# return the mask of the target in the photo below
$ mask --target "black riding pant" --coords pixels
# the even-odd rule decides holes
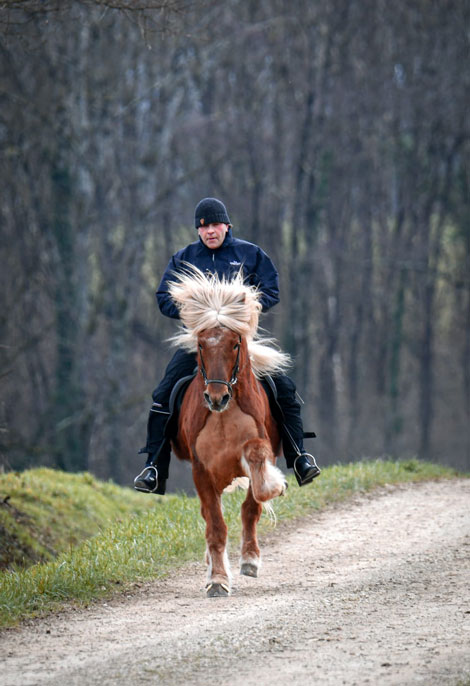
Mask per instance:
[[[170,459],[170,448],[169,443],[164,436],[164,429],[168,416],[170,395],[173,388],[178,380],[192,373],[196,366],[196,353],[191,353],[178,349],[167,366],[164,377],[152,394],[154,403],[149,415],[146,447],[140,451],[148,454],[149,458],[148,463],[155,463],[161,479],[168,478],[168,471]],[[303,452],[303,428],[300,403],[297,398],[295,384],[288,376],[281,374],[273,376],[277,392],[277,399],[284,416],[284,428],[282,426],[283,450],[288,468],[292,468],[299,451]]]

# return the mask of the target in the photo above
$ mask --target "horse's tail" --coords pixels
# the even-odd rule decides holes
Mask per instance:
[[[258,438],[254,438],[247,441],[244,446],[242,461],[242,465],[246,474],[250,479],[254,499],[260,503],[265,503],[275,497],[284,494],[287,487],[286,481],[282,472],[273,463],[273,453],[269,440]]]

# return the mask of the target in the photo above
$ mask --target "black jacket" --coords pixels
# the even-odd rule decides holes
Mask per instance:
[[[181,270],[187,262],[197,267],[203,272],[207,271],[223,276],[229,276],[237,272],[242,267],[246,284],[258,286],[262,294],[260,301],[264,312],[279,302],[279,292],[278,273],[271,260],[263,250],[254,244],[233,237],[230,228],[222,245],[214,250],[208,248],[200,239],[177,252],[170,260],[157,291],[156,295],[159,307],[163,314],[172,318],[179,319],[179,314],[177,308],[169,296],[167,283],[172,280],[174,272]]]

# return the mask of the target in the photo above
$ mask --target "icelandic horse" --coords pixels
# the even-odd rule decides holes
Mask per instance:
[[[172,339],[176,345],[197,353],[198,372],[186,391],[179,416],[177,436],[172,441],[173,452],[181,459],[191,461],[194,482],[200,501],[202,516],[206,523],[207,597],[226,596],[230,594],[231,576],[226,546],[227,530],[221,507],[221,493],[238,478],[248,476],[249,486],[241,510],[242,530],[240,574],[256,577],[261,564],[256,528],[262,512],[262,505],[286,492],[287,484],[283,474],[274,464],[280,449],[280,433],[270,410],[268,398],[258,379],[264,373],[275,373],[284,370],[290,361],[289,356],[274,348],[272,339],[260,338],[257,332],[259,315],[261,311],[260,292],[254,287],[244,284],[242,274],[238,273],[231,280],[202,272],[191,265],[186,265],[185,270],[176,274],[169,286],[169,293],[178,308],[183,327]]]

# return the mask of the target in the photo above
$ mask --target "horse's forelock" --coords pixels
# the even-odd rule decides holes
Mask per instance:
[[[238,272],[231,280],[224,277],[220,278],[217,274],[206,274],[192,265],[186,263],[184,271],[175,274],[175,280],[169,283],[169,292],[178,309],[184,328],[171,339],[174,344],[194,352],[197,345],[197,336],[205,330],[219,326],[229,328],[247,339],[249,353],[255,374],[283,372],[290,362],[289,356],[272,347],[273,341],[259,337],[258,332],[259,317],[262,307],[260,301],[260,293],[257,288],[244,283],[242,271]]]
[[[237,273],[232,280],[212,274],[205,274],[200,270],[187,264],[183,272],[175,274],[175,280],[169,283],[169,293],[179,309],[180,318],[186,328],[192,333],[196,335],[206,328],[220,324],[235,331],[241,335],[250,336],[256,335],[261,307],[259,300],[260,295],[257,289],[244,283],[242,273]]]

